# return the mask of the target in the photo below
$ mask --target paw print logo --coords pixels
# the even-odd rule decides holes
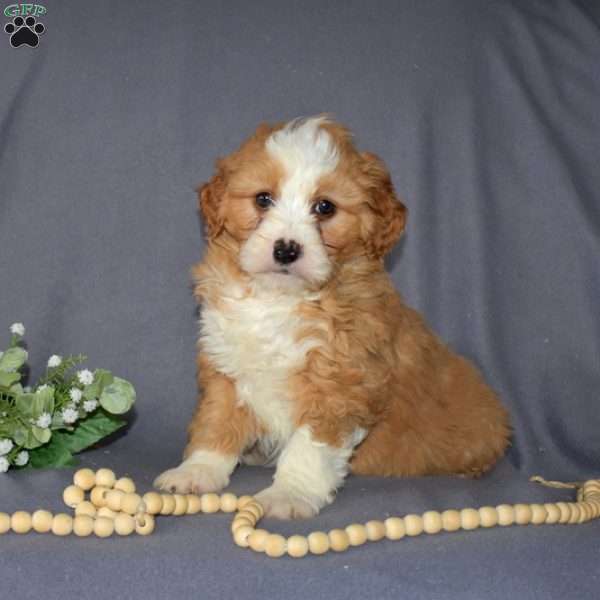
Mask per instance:
[[[31,47],[36,47],[39,42],[39,35],[43,34],[45,30],[44,24],[37,22],[34,16],[28,16],[25,20],[22,16],[18,16],[4,26],[4,31],[11,36],[10,41],[11,45],[15,48],[25,44]]]

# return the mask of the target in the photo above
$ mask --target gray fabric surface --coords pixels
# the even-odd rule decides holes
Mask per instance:
[[[195,401],[194,363],[196,316],[187,271],[204,251],[193,189],[210,175],[214,158],[231,150],[261,122],[329,111],[355,131],[359,145],[383,156],[410,211],[407,235],[388,261],[396,286],[454,348],[477,361],[512,413],[515,431],[513,447],[495,471],[478,482],[443,477],[412,480],[350,478],[334,504],[308,523],[265,523],[276,532],[305,532],[393,514],[506,502],[566,499],[570,494],[528,484],[531,473],[570,480],[600,474],[600,314],[598,310],[600,239],[600,11],[596,2],[539,1],[273,2],[46,2],[45,32],[38,47],[11,48],[6,33],[0,41],[0,331],[16,320],[26,323],[33,375],[38,375],[51,353],[87,352],[90,366],[104,367],[133,381],[139,393],[136,414],[129,431],[111,445],[82,455],[83,465],[112,467],[147,487],[158,472],[177,463]],[[339,555],[273,561],[233,546],[228,530],[229,516],[160,519],[153,537],[103,540],[6,535],[0,539],[0,593],[3,598],[195,597],[350,598],[592,598],[597,594],[599,524],[497,529],[373,544]],[[0,510],[61,508],[60,494],[71,470],[0,474]],[[269,483],[271,471],[243,467],[232,479],[233,491],[255,492]]]

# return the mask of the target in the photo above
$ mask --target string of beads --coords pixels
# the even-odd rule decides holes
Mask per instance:
[[[38,510],[31,514],[24,511],[17,511],[11,515],[0,512],[0,534],[12,531],[21,535],[32,531],[62,536],[66,535],[108,537],[114,534],[125,536],[135,532],[140,535],[150,535],[155,529],[155,516],[171,515],[175,516],[217,512],[236,513],[231,525],[234,542],[241,547],[264,553],[270,557],[288,556],[298,558],[311,554],[319,556],[330,551],[342,552],[354,547],[384,539],[394,540],[426,534],[513,525],[580,524],[600,517],[600,479],[574,484],[547,482],[538,476],[531,479],[552,487],[566,487],[577,489],[577,501],[539,504],[505,504],[439,512],[435,511],[388,518],[383,521],[372,520],[362,524],[351,524],[342,529],[333,529],[328,532],[314,531],[307,536],[293,535],[288,538],[256,527],[264,513],[262,506],[251,496],[238,497],[231,493],[218,494],[186,495],[149,492],[140,497],[133,481],[126,477],[117,479],[113,471],[103,468],[95,472],[90,469],[81,469],[74,474],[73,483],[64,489],[63,498],[66,505],[74,510],[74,515]]]

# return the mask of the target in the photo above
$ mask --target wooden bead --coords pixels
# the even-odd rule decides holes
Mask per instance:
[[[149,535],[154,531],[155,527],[155,520],[153,516],[148,514],[141,514],[136,517],[136,533],[140,535]]]
[[[532,524],[536,525],[545,523],[547,515],[547,510],[543,505],[539,504],[531,504],[530,507],[532,512],[531,521]]]
[[[53,519],[52,524],[51,530],[54,535],[61,536],[66,536],[71,534],[73,529],[73,519],[69,514],[60,513],[55,515]]]
[[[257,529],[252,531],[248,537],[248,544],[251,549],[257,552],[263,552],[268,535],[270,535],[269,532],[263,529]]]
[[[501,526],[509,526],[514,524],[515,516],[515,511],[513,506],[507,504],[503,504],[496,507],[498,514],[498,524]]]
[[[526,525],[531,522],[532,514],[532,510],[528,504],[514,504],[515,518],[515,523],[519,525]]]
[[[103,517],[111,519],[115,519],[118,513],[112,510],[107,506],[106,506],[99,508],[97,512],[97,517]]]
[[[243,547],[248,547],[248,537],[254,530],[253,526],[247,525],[242,527],[238,527],[233,533],[234,540],[237,545]]]
[[[175,501],[172,494],[162,494],[162,507],[160,511],[160,515],[168,515],[172,514],[175,508]]]
[[[450,532],[454,532],[460,529],[461,525],[461,518],[459,510],[446,510],[442,512],[442,527],[445,531]]]
[[[122,502],[125,494],[122,490],[112,489],[106,493],[105,499],[106,501],[106,506],[111,510],[117,512],[121,512]]]
[[[390,517],[385,520],[384,523],[386,531],[386,535],[387,539],[394,540],[399,540],[405,536],[405,528],[403,519],[398,517]]]
[[[125,493],[136,493],[136,488],[135,484],[131,478],[127,477],[122,477],[117,480],[114,484],[113,489],[121,491]]]
[[[213,493],[205,493],[200,498],[201,504],[201,508],[202,512],[207,514],[219,512],[220,508],[220,498],[217,494]]]
[[[230,513],[236,511],[238,507],[238,501],[237,496],[231,493],[224,493],[220,498],[221,510],[226,513]]]
[[[281,556],[286,553],[286,540],[283,536],[276,534],[270,534],[267,538],[265,545],[265,552],[268,556],[276,558]]]
[[[23,534],[27,533],[31,530],[32,524],[32,520],[31,516],[28,512],[22,511],[17,511],[11,515],[11,527],[12,531],[19,534]]]
[[[65,488],[63,492],[63,500],[65,504],[69,507],[73,508],[84,500],[85,494],[83,489],[76,485],[70,485]]]
[[[559,522],[561,513],[559,508],[553,503],[547,503],[543,505],[546,510],[547,514],[545,521],[546,524],[555,524]]]
[[[96,479],[95,472],[88,468],[78,470],[74,475],[73,480],[74,484],[85,491],[91,490],[96,484]]]
[[[261,519],[264,515],[264,510],[260,504],[254,500],[245,504],[242,510],[243,511],[249,512],[253,514],[256,520]]]
[[[255,522],[246,517],[237,517],[232,521],[231,528],[232,533],[235,533],[236,530],[242,527],[249,527],[254,528]]]
[[[258,520],[254,513],[245,509],[242,509],[244,510],[238,512],[234,518],[238,520],[242,519],[246,519],[252,523],[252,525],[256,524],[257,520]]]
[[[245,505],[254,500],[255,499],[251,496],[246,495],[239,497],[237,501],[237,510],[239,510],[243,509]]]
[[[32,515],[32,528],[38,533],[48,533],[52,529],[53,515],[49,511],[45,510],[36,510]]]
[[[188,501],[185,495],[177,494],[173,495],[175,502],[175,506],[172,514],[175,516],[179,516],[185,514],[186,514],[188,506]]]
[[[89,501],[83,501],[75,507],[75,515],[80,516],[86,516],[95,517],[97,513],[96,507]]]
[[[482,527],[487,528],[496,526],[498,523],[498,514],[497,510],[493,507],[489,506],[485,506],[479,508],[480,523]]]
[[[460,511],[461,524],[461,528],[465,530],[472,530],[478,528],[480,525],[480,518],[478,510],[471,508],[465,508]]]
[[[570,524],[574,524],[578,523],[580,518],[581,510],[579,505],[575,503],[569,503],[571,512],[570,517],[568,523]]]
[[[404,517],[404,523],[405,527],[406,535],[411,536],[416,536],[420,535],[423,531],[423,518],[419,515],[413,514],[409,514]]]
[[[87,515],[76,515],[73,520],[73,532],[76,536],[81,537],[86,537],[92,534],[94,530],[94,519]]]
[[[161,513],[163,506],[163,499],[160,493],[154,492],[148,492],[143,496],[143,500],[146,506],[146,509],[148,513],[153,515]]]
[[[329,539],[328,535],[325,532],[317,531],[309,534],[307,538],[310,552],[313,554],[318,555],[324,554],[328,551],[330,546]],[[368,534],[368,528],[367,531]]]
[[[426,534],[436,534],[441,531],[442,527],[442,518],[440,513],[436,511],[427,511],[422,515],[423,523],[423,528]]]
[[[385,526],[383,522],[376,520],[370,520],[365,525],[368,540],[373,542],[378,541],[385,537]]]
[[[351,524],[345,528],[346,533],[347,533],[350,545],[354,546],[358,546],[364,544],[367,540],[367,535],[365,526],[361,524]]]
[[[90,499],[92,503],[95,507],[99,508],[106,505],[106,495],[110,489],[103,486],[95,486],[90,493]]]
[[[106,468],[101,468],[96,472],[96,476],[95,480],[96,482],[96,486],[101,486],[109,488],[113,488],[116,481],[115,473],[111,470]]]
[[[140,495],[136,493],[130,493],[128,494],[124,494],[121,504],[121,511],[131,515],[133,515],[139,512],[145,512],[146,507]]]
[[[187,507],[186,514],[191,515],[201,512],[201,502],[200,497],[194,494],[186,494],[187,503]]]
[[[0,535],[6,533],[10,530],[11,526],[11,517],[7,513],[1,512],[0,513]]]
[[[580,515],[578,523],[583,523],[589,521],[592,517],[592,512],[591,505],[584,501],[578,503],[580,510]]]
[[[347,550],[350,545],[350,542],[348,534],[345,530],[339,529],[334,529],[329,532],[329,541],[331,550],[338,552],[343,552]]]
[[[570,518],[571,514],[570,506],[565,502],[559,502],[555,504],[560,511],[560,517],[558,523],[568,523]]]
[[[305,536],[299,535],[293,535],[287,539],[287,554],[294,558],[299,558],[303,557],[308,553],[309,549],[312,550],[309,545],[309,540]]]
[[[94,522],[94,533],[97,537],[104,538],[108,537],[112,535],[114,531],[114,520],[104,517],[97,517]]]
[[[119,513],[114,519],[114,527],[115,531],[118,535],[125,536],[129,535],[135,531],[136,527],[136,522],[133,516],[123,513]]]

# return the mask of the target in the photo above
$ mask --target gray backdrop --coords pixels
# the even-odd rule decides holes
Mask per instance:
[[[189,286],[188,269],[204,252],[194,188],[210,175],[214,158],[232,150],[261,122],[329,111],[355,131],[359,146],[382,155],[410,212],[407,234],[388,262],[397,287],[452,346],[477,362],[510,409],[515,427],[514,446],[495,471],[478,482],[443,477],[406,480],[351,478],[335,503],[313,521],[265,524],[280,532],[305,532],[393,514],[492,503],[567,499],[570,494],[536,487],[526,481],[533,473],[570,480],[600,474],[600,317],[598,312],[600,239],[600,11],[598,2],[536,1],[337,1],[122,2],[46,1],[45,32],[37,48],[11,48],[7,35],[0,31],[0,332],[7,343],[10,322],[25,322],[33,375],[40,374],[50,353],[87,353],[91,367],[104,367],[133,381],[138,391],[136,415],[130,430],[112,445],[81,456],[85,466],[107,465],[149,487],[154,475],[178,461],[195,401],[194,359],[197,315]],[[339,555],[274,561],[232,546],[226,515],[160,519],[153,537],[104,540],[7,535],[0,539],[0,595],[18,598],[172,597],[381,598],[540,598],[589,597],[598,584],[597,556],[600,525],[510,528],[379,543]],[[60,492],[71,476],[71,470],[0,474],[0,510],[61,508]],[[267,484],[272,472],[245,467],[233,477],[233,491],[255,492]]]

